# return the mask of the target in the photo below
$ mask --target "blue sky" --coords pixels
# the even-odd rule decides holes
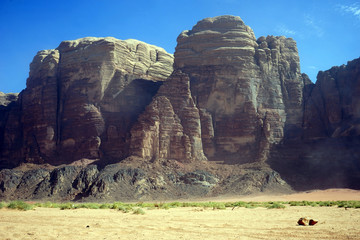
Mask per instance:
[[[316,75],[319,70],[326,70],[334,66],[345,64],[350,60],[360,57],[360,1],[348,0],[337,1],[333,0],[306,0],[300,1],[278,0],[187,0],[183,1],[167,0],[39,0],[0,0],[0,92],[18,92],[25,88],[29,70],[29,65],[37,51],[56,48],[62,40],[70,40],[90,36],[101,37],[112,36],[119,39],[133,38],[162,47],[172,54],[176,45],[176,37],[184,30],[191,29],[198,21],[204,18],[228,14],[239,16],[253,29],[256,37],[271,35],[284,35],[296,40],[300,56],[301,71],[308,74],[312,81],[316,81]]]

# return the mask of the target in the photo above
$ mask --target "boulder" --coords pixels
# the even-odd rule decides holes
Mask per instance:
[[[312,226],[316,224],[317,222],[318,224],[318,220],[311,219],[308,217],[303,217],[299,219],[297,223],[299,224],[297,225],[308,226]]]

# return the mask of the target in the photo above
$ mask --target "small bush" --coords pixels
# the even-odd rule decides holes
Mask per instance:
[[[62,203],[64,204],[59,204],[60,210],[73,209],[77,208],[76,207],[75,204],[71,203]]]
[[[8,204],[7,208],[11,209],[24,210],[22,211],[31,210],[34,208],[34,205],[29,204],[22,201],[13,201]]]
[[[124,206],[129,206],[129,204],[126,204],[122,202],[114,202],[110,208],[113,209],[119,209],[119,207]]]
[[[51,208],[61,208],[61,205],[63,204],[50,202],[46,202],[44,203],[37,203],[34,205],[38,207]]]
[[[133,210],[133,214],[142,215],[146,214],[145,213],[145,211],[141,208],[135,208],[137,209]]]
[[[247,204],[243,207],[250,209],[257,208],[253,205],[251,204]]]
[[[191,203],[185,202],[183,202],[182,205],[182,207],[191,207]]]
[[[271,202],[273,203],[268,203],[266,207],[268,209],[284,209],[285,207],[285,205],[284,205],[279,202]]]
[[[223,203],[214,203],[212,207],[213,207],[213,210],[225,210],[226,208],[225,204]]]
[[[318,205],[322,207],[324,206],[329,207],[336,205],[335,204],[335,202],[327,201],[320,201],[322,202],[318,202]]]
[[[178,207],[182,207],[182,203],[178,202],[174,202],[167,204],[170,206],[168,207],[174,208]]]
[[[101,209],[110,209],[111,208],[111,204],[102,204],[98,207]]]
[[[5,208],[5,203],[1,202],[0,203],[0,208],[1,210],[4,206]]]
[[[238,202],[236,202],[232,204],[233,206],[231,207],[244,207],[248,204],[246,202],[240,201]]]
[[[161,204],[160,207],[161,209],[165,209],[166,210],[170,209],[170,205],[168,204]]]
[[[102,206],[97,203],[86,203],[81,205],[77,208],[95,209],[100,209],[100,206]]]
[[[119,210],[123,212],[123,213],[127,213],[132,210],[132,207],[131,206],[121,205],[123,206],[119,206],[118,209]]]
[[[317,202],[309,201],[291,201],[289,202],[290,206],[310,206],[314,207],[319,205],[318,204]]]
[[[333,205],[336,205],[341,208],[360,208],[360,201],[338,201]]]

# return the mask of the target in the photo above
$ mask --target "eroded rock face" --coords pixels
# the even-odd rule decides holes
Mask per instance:
[[[150,160],[159,158],[164,159],[174,159],[185,162],[206,160],[203,150],[201,136],[201,124],[199,111],[195,105],[190,92],[189,80],[188,76],[180,71],[175,71],[161,87],[151,103],[143,114],[139,117],[138,122],[133,128],[131,132],[132,137],[131,142],[131,154]]]
[[[0,199],[15,199],[21,196],[27,199],[46,199],[77,200],[81,199],[130,200],[200,196],[216,196],[220,194],[249,194],[254,192],[280,190],[290,192],[289,183],[298,190],[329,187],[360,187],[359,139],[360,129],[359,59],[349,62],[347,66],[335,67],[319,74],[317,83],[313,84],[306,75],[300,73],[299,59],[295,41],[290,38],[270,36],[256,38],[252,30],[237,16],[220,16],[199,21],[191,30],[182,32],[178,37],[175,58],[160,48],[134,40],[123,41],[112,38],[88,38],[62,42],[57,49],[40,51],[32,62],[26,88],[18,97],[0,94],[0,170]],[[72,164],[61,168],[22,170],[22,166],[14,170],[2,169],[17,166],[23,162],[31,163]],[[83,166],[94,162],[102,167]]]
[[[128,147],[129,131],[131,126],[156,93],[161,84],[172,73],[173,56],[167,53],[163,49],[135,40],[119,40],[112,38],[85,38],[77,40],[62,42],[57,49],[41,51],[36,55],[30,66],[30,72],[26,88],[21,95],[21,102],[22,112],[18,131],[22,133],[23,146],[17,146],[17,151],[21,152],[26,162],[41,163],[68,163],[83,158],[98,159],[102,157],[117,158],[121,159],[128,155]],[[7,157],[6,152],[2,152],[3,158]],[[12,124],[9,120],[7,124]]]
[[[196,170],[184,169],[180,164],[174,167],[175,160],[161,162],[162,168],[152,166],[139,158],[141,164],[132,162],[132,166],[121,163],[108,165],[100,171],[95,165],[81,166],[70,165],[53,169],[41,168],[27,170],[17,169],[10,170],[6,169],[0,170],[0,200],[9,201],[16,199],[50,201],[74,201],[78,200],[91,202],[95,201],[99,202],[130,201],[136,200],[147,201],[160,201],[172,199],[183,199],[197,197],[212,197],[227,193],[236,194],[247,194],[262,191],[266,192],[276,190],[290,191],[290,187],[277,176],[271,169],[267,168],[261,170],[252,168],[239,170],[236,175],[230,174],[229,169],[234,167],[225,166],[226,170],[222,169],[221,173],[227,172],[226,176],[222,178],[215,172],[206,168],[206,164]]]
[[[305,99],[304,126],[304,137],[308,139],[314,139],[328,137],[334,138],[360,135],[360,59],[355,59],[347,64],[339,67],[334,67],[324,72],[319,72],[316,84],[308,86],[309,97]]]
[[[308,83],[304,89],[304,113],[303,128],[301,138],[287,139],[282,144],[273,147],[269,162],[272,168],[280,172],[283,178],[297,190],[302,190],[337,187],[338,188],[345,188],[347,187],[359,189],[360,185],[360,137],[360,116],[359,112],[360,106],[360,59],[355,59],[347,64],[339,67],[334,67],[327,71],[319,72],[316,84]]]
[[[22,132],[20,129],[21,107],[20,102],[22,101],[18,98],[18,94],[14,93],[7,94],[0,92],[0,168],[7,167],[13,167],[18,165],[22,157],[22,152],[17,150],[22,146]],[[2,156],[8,156],[3,159]]]
[[[189,75],[191,93],[197,107],[201,113],[202,119],[203,141],[205,153],[210,158],[217,158],[226,156],[238,163],[261,161],[265,161],[270,145],[281,141],[284,137],[284,129],[301,129],[302,117],[302,91],[304,84],[303,78],[300,72],[299,59],[295,41],[284,37],[277,37],[269,36],[256,39],[252,30],[239,17],[229,16],[221,16],[214,18],[207,18],[197,23],[192,30],[182,32],[179,36],[175,54],[175,62],[174,67]]]

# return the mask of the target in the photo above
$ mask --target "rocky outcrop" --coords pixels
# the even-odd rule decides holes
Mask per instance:
[[[7,106],[11,103],[16,101],[18,97],[18,94],[16,93],[10,93],[6,94],[2,92],[0,92],[0,106],[4,106],[3,107]]]
[[[197,197],[211,197],[226,193],[239,194],[247,194],[261,191],[266,192],[282,190],[286,192],[290,191],[290,187],[269,168],[256,169],[250,168],[242,168],[242,172],[238,167],[230,166],[222,167],[221,171],[215,171],[216,165],[209,168],[208,164],[199,165],[197,169],[187,169],[176,161],[162,161],[151,165],[139,159],[128,159],[131,163],[123,163],[111,164],[102,169],[98,169],[96,165],[81,166],[69,165],[57,168],[50,168],[44,165],[39,168],[33,168],[28,169],[24,166],[12,170],[4,169],[0,171],[0,199],[8,201],[21,198],[23,200],[60,201],[95,201],[99,202],[145,200],[154,200],[159,201],[172,199],[176,200]],[[236,168],[236,176],[230,173]]]
[[[22,157],[22,152],[19,150],[22,144],[22,132],[20,129],[21,107],[20,101],[22,101],[17,97],[20,95],[13,93],[7,94],[0,92],[0,169],[7,167],[14,167],[18,165],[21,161]],[[2,156],[7,156],[7,158],[2,158]]]
[[[305,190],[317,188],[343,187],[360,188],[360,147],[360,124],[360,117],[359,113],[360,105],[360,59],[355,59],[347,64],[339,67],[334,67],[327,71],[319,73],[315,84],[310,83],[305,86],[304,91],[303,129],[301,138],[293,139],[288,139],[281,144],[273,147],[269,162],[272,168],[280,172],[283,178],[297,190]]]
[[[360,136],[360,59],[352,60],[346,65],[338,67],[334,67],[327,71],[318,73],[316,84],[308,86],[309,95],[305,100],[304,123],[304,137],[307,139],[314,139],[328,137],[334,138],[350,136]]]
[[[174,67],[189,75],[191,93],[196,105],[201,113],[204,132],[203,141],[205,154],[212,159],[227,159],[237,163],[265,161],[271,144],[278,143],[285,137],[284,129],[300,129],[302,121],[302,91],[304,84],[303,78],[300,72],[299,60],[295,41],[284,37],[277,37],[269,36],[256,39],[252,30],[239,17],[229,16],[221,16],[214,18],[207,18],[197,23],[192,30],[182,32],[179,36],[175,54],[175,62]]]
[[[21,132],[23,136],[17,136],[5,133],[5,139],[10,138],[23,143],[19,145],[6,142],[2,144],[2,159],[14,158],[8,154],[8,149],[21,153],[19,157],[25,162],[58,164],[67,163],[83,158],[98,159],[112,158],[121,159],[128,155],[129,137],[129,132],[132,125],[151,100],[162,83],[172,73],[173,56],[167,53],[163,49],[135,40],[127,40],[123,41],[112,38],[85,38],[72,41],[63,41],[57,49],[40,51],[35,57],[30,66],[30,72],[26,88],[21,94],[19,104],[22,109],[16,124],[17,132]],[[8,120],[5,129],[11,129],[14,123]]]
[[[187,162],[203,160],[207,160],[203,152],[201,136],[201,124],[199,111],[196,107],[190,92],[190,84],[188,76],[176,70],[168,79],[166,83],[161,87],[151,103],[143,114],[139,117],[138,122],[131,131],[132,140],[131,141],[131,153],[136,156],[147,159],[174,159]]]
[[[349,62],[347,66],[336,67],[320,73],[314,85],[305,74],[301,74],[296,42],[290,38],[271,36],[255,38],[253,31],[237,16],[220,16],[199,21],[193,28],[180,33],[174,57],[160,48],[135,40],[124,41],[111,38],[87,38],[62,42],[57,49],[40,51],[31,64],[26,89],[17,96],[0,94],[0,170],[0,199],[14,199],[19,196],[28,199],[92,200],[99,199],[110,200],[159,199],[198,196],[215,196],[221,194],[246,194],[262,191],[291,191],[288,182],[293,188],[302,190],[327,187],[347,187],[360,188],[359,138],[360,130],[360,94],[359,59]],[[39,167],[23,170],[29,163]]]
[[[138,156],[150,158],[157,157],[163,158],[186,159],[193,158],[198,160],[205,159],[204,153],[208,159],[239,163],[266,161],[271,145],[280,142],[284,137],[284,128],[297,130],[301,128],[302,120],[302,92],[304,81],[300,71],[298,54],[295,41],[281,37],[260,37],[257,41],[253,32],[239,17],[227,16],[220,17],[204,19],[196,24],[192,30],[182,32],[177,39],[178,43],[174,56],[175,60],[174,67],[176,71],[161,88],[157,96],[162,96],[162,98],[155,98],[148,110],[139,120],[141,128],[133,129],[132,134],[134,140],[133,149],[138,145],[138,153],[133,152]],[[159,105],[164,109],[169,110],[166,119],[174,118],[168,121],[158,117]],[[167,124],[173,126],[170,133],[165,133],[166,137],[159,135],[160,128]],[[184,77],[175,77],[181,72]],[[151,122],[143,119],[158,119]],[[194,148],[189,152],[190,145]],[[192,135],[190,141],[186,139]],[[163,151],[167,153],[158,155]]]

